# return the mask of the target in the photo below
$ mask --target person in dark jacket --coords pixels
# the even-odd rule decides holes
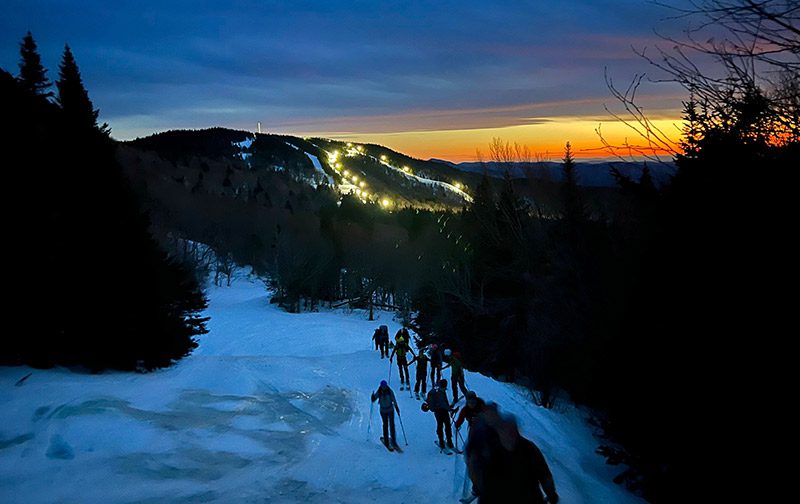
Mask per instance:
[[[375,349],[376,351],[381,350],[381,358],[385,357],[384,356],[382,351],[381,342],[381,332],[380,328],[376,328],[373,335],[372,340],[374,341],[375,345]]]
[[[559,499],[552,475],[542,453],[534,443],[520,435],[515,420],[511,417],[500,415],[495,404],[487,404],[483,410],[473,418],[465,451],[468,471],[473,484],[473,494],[478,495],[482,504],[503,504],[510,503],[529,504],[558,503]]]
[[[378,401],[383,428],[383,443],[390,449],[397,447],[394,414],[395,410],[399,414],[399,408],[393,392],[386,381],[382,380],[377,390],[371,394],[371,398],[372,402]]]
[[[465,394],[466,398],[466,405],[461,409],[455,422],[455,427],[458,432],[465,421],[470,425],[471,425],[474,418],[485,409],[486,405],[484,401],[480,398],[477,395],[474,391],[469,391]]]
[[[400,390],[405,390],[406,386],[410,391],[410,380],[408,366],[407,354],[415,355],[411,349],[407,340],[402,335],[397,338],[395,346],[389,358],[391,363],[396,353],[397,356],[397,363],[400,376],[401,385]]]
[[[418,355],[413,358],[408,364],[409,366],[415,362],[417,363],[415,377],[416,378],[414,390],[416,399],[420,400],[420,388],[424,397],[427,392],[427,370],[429,359],[424,350],[419,351]]]
[[[389,335],[388,328],[386,325],[382,325],[379,327],[380,333],[380,342],[381,358],[389,357]]]
[[[426,400],[427,408],[434,413],[437,423],[437,434],[440,447],[444,447],[445,443],[442,435],[446,432],[446,446],[453,449],[451,424],[450,419],[450,405],[446,395],[447,383],[447,379],[442,379],[427,395]]]
[[[444,351],[445,360],[449,363],[442,369],[451,368],[451,379],[453,398],[452,404],[455,405],[458,401],[458,390],[460,389],[465,396],[468,390],[465,385],[463,365],[461,361],[461,356],[459,352],[452,352],[448,349]]]

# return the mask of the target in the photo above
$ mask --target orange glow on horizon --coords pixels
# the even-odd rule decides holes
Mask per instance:
[[[528,147],[538,161],[557,161],[561,159],[566,142],[571,142],[573,154],[576,158],[594,158],[613,157],[612,153],[603,149],[603,144],[597,132],[598,128],[602,131],[603,137],[609,144],[617,146],[629,143],[633,145],[642,145],[646,142],[637,133],[621,122],[606,119],[573,117],[540,118],[535,124],[530,124],[484,128],[418,131],[406,131],[382,133],[304,132],[304,136],[314,136],[358,143],[369,143],[383,145],[406,155],[425,160],[435,158],[456,162],[477,161],[480,151],[484,161],[488,161],[488,147],[493,138],[499,138],[503,141]],[[652,119],[652,124],[671,139],[677,149],[682,123],[679,112],[663,114],[662,118]],[[662,149],[655,154],[669,156],[668,152]]]

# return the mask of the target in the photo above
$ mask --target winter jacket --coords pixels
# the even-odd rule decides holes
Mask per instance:
[[[463,377],[463,365],[459,359],[454,356],[450,356],[451,377],[451,381],[456,381],[454,380],[460,377]]]
[[[417,357],[408,364],[411,365],[415,361],[417,362],[416,373],[416,377],[425,377],[427,374],[428,357],[421,351]]]
[[[393,391],[388,387],[380,387],[372,394],[371,399],[374,403],[377,399],[379,404],[381,413],[389,413],[393,410],[399,409]]]
[[[437,386],[432,389],[427,395],[426,402],[431,411],[447,411],[451,408],[445,390]]]
[[[481,412],[486,407],[485,403],[482,399],[478,398],[475,408],[471,408],[468,404],[461,409],[455,422],[456,429],[459,429],[465,420],[470,424],[475,416]]]
[[[396,353],[398,357],[398,361],[405,358],[407,353],[412,352],[407,341],[401,338],[397,343],[391,353],[390,359],[394,357],[395,353]]]
[[[438,348],[435,350],[431,349],[430,354],[430,361],[432,367],[441,367],[443,358],[441,352]]]

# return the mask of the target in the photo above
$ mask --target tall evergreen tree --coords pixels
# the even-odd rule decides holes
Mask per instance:
[[[94,108],[83,82],[77,63],[69,46],[65,45],[63,56],[59,69],[59,78],[56,84],[58,91],[57,101],[63,110],[69,122],[77,126],[84,126],[88,128],[96,128],[105,133],[108,133],[108,124],[98,126],[97,121],[99,110]]]
[[[42,65],[37,46],[29,30],[20,44],[20,54],[21,58],[19,63],[20,73],[17,80],[22,84],[24,89],[37,96],[41,96],[46,98],[52,96],[52,92],[47,90],[53,85],[46,76],[47,71]]]
[[[567,142],[565,148],[562,169],[563,178],[562,185],[562,194],[564,209],[564,217],[569,221],[573,223],[582,221],[586,216],[586,210],[578,186],[578,180],[574,158],[571,149],[571,144]]]

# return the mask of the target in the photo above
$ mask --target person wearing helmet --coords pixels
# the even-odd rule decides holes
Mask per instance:
[[[397,363],[399,371],[401,384],[400,391],[405,390],[406,386],[410,390],[411,388],[408,367],[407,355],[409,352],[413,356],[415,356],[409,345],[408,340],[404,337],[402,332],[398,330],[398,335],[396,338],[396,344],[390,355],[390,364],[397,353]]]
[[[452,352],[448,349],[445,352],[445,357],[449,364],[442,369],[451,368],[451,380],[453,395],[453,406],[459,401],[458,390],[460,389],[465,396],[468,390],[465,385],[463,365],[461,361],[461,356],[458,351]]]
[[[485,409],[485,402],[480,398],[477,395],[474,391],[467,391],[465,395],[466,399],[466,405],[461,409],[455,422],[455,427],[458,432],[465,421],[470,425],[471,425],[473,419]]]
[[[395,410],[399,414],[399,408],[393,392],[386,381],[382,380],[377,390],[371,394],[371,402],[378,401],[383,429],[383,444],[390,450],[397,448],[394,415]]]
[[[449,413],[450,407],[448,399],[446,395],[447,383],[447,379],[443,379],[438,382],[438,385],[433,387],[426,397],[426,404],[429,410],[433,412],[437,422],[437,435],[440,448],[441,447],[453,448],[452,437],[452,432]],[[444,434],[446,434],[446,446],[444,440]]]
[[[412,359],[408,364],[409,366],[416,361],[417,363],[415,377],[416,379],[414,389],[416,399],[420,401],[420,388],[424,397],[427,392],[427,371],[429,359],[424,350],[419,350],[419,354]]]

